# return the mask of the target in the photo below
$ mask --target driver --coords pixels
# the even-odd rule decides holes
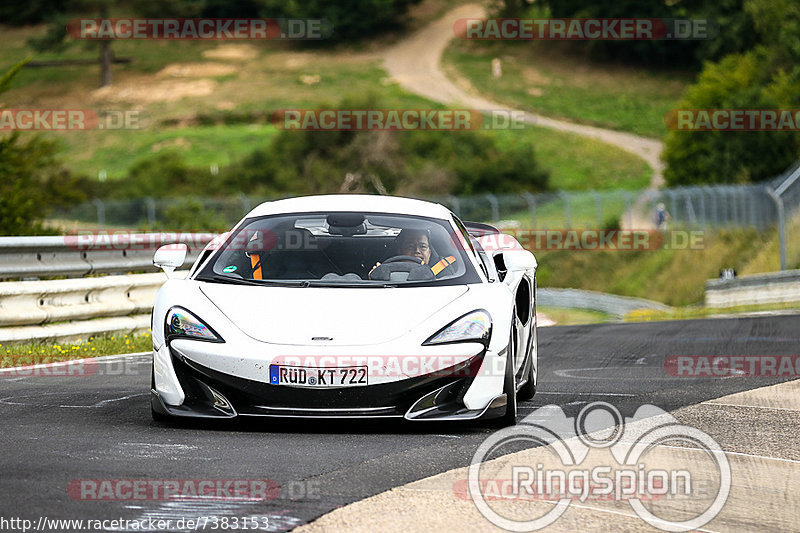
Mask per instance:
[[[415,258],[419,260],[421,264],[430,267],[435,277],[450,265],[456,261],[454,256],[442,258],[434,264],[430,264],[433,252],[430,241],[430,232],[426,229],[403,229],[396,238],[395,243],[395,249],[396,255],[408,257],[407,261],[411,262],[411,258]],[[381,265],[379,261],[370,272]]]
[[[398,255],[402,255],[415,257],[421,260],[421,264],[429,265],[431,256],[430,238],[427,230],[403,229],[397,237],[397,251]]]

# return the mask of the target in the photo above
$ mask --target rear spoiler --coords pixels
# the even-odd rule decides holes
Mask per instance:
[[[492,234],[500,234],[500,230],[495,227],[488,224],[476,222],[463,222],[464,225],[468,232],[472,237],[477,238]]]

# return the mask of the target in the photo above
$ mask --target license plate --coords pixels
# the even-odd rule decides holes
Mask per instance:
[[[357,386],[368,384],[367,375],[367,366],[333,367],[306,367],[272,364],[269,368],[271,385],[291,385],[323,388],[328,387]]]

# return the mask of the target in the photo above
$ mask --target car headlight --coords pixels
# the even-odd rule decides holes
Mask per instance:
[[[457,319],[426,340],[422,345],[429,345],[451,343],[470,341],[488,344],[491,331],[491,318],[486,310],[475,310]]]
[[[168,341],[174,338],[185,338],[215,342],[224,342],[222,338],[211,328],[202,321],[186,310],[178,307],[175,307],[170,309],[166,316],[165,325],[165,336]]]

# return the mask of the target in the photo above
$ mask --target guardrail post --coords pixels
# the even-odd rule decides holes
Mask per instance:
[[[736,189],[732,189],[732,197],[733,195],[732,204],[732,208],[734,224],[737,227],[741,227],[740,212],[739,206],[741,195],[741,191]]]
[[[460,218],[461,217],[460,210],[460,204],[459,200],[456,196],[450,195],[448,196],[447,197],[447,201],[451,204],[453,212]]]
[[[96,208],[97,214],[97,222],[99,227],[102,228],[105,226],[105,206],[103,201],[99,199],[95,199],[92,201]]]
[[[786,254],[785,231],[785,223],[784,204],[781,198],[771,187],[767,187],[766,191],[775,203],[777,211],[777,218],[779,238],[780,258],[780,265],[781,271],[786,270]]]
[[[595,191],[591,191],[591,194],[595,197],[596,213],[596,228],[601,228],[603,223],[602,216],[602,198],[600,194]]]
[[[705,201],[705,192],[703,188],[697,188],[700,200],[700,208],[702,219],[701,227],[704,231],[706,229],[707,219],[707,215]]]
[[[148,227],[152,229],[155,228],[156,220],[156,208],[154,200],[150,197],[146,197],[144,200],[146,206],[148,223]]]
[[[676,221],[679,219],[678,214],[675,191],[671,190],[666,190],[665,192],[669,198],[670,204],[670,212],[672,219]]]
[[[633,217],[631,197],[629,193],[625,191],[624,195],[626,207],[627,221],[627,225],[628,229],[633,229]]]
[[[486,197],[490,203],[492,215],[492,221],[495,222],[500,220],[499,209],[499,204],[497,199],[492,193],[486,193]]]
[[[695,226],[697,222],[697,218],[695,214],[691,198],[690,192],[686,190],[682,191],[688,216],[691,224]]]
[[[531,228],[536,230],[536,201],[535,196],[530,193],[526,191],[523,194],[529,209],[531,218]]]
[[[246,215],[251,209],[250,204],[248,197],[244,194],[243,193],[239,195],[239,199],[242,207],[243,212],[242,216]]]
[[[571,229],[571,212],[570,197],[568,193],[562,191],[558,194],[563,200],[565,204],[565,221],[566,229]]]

